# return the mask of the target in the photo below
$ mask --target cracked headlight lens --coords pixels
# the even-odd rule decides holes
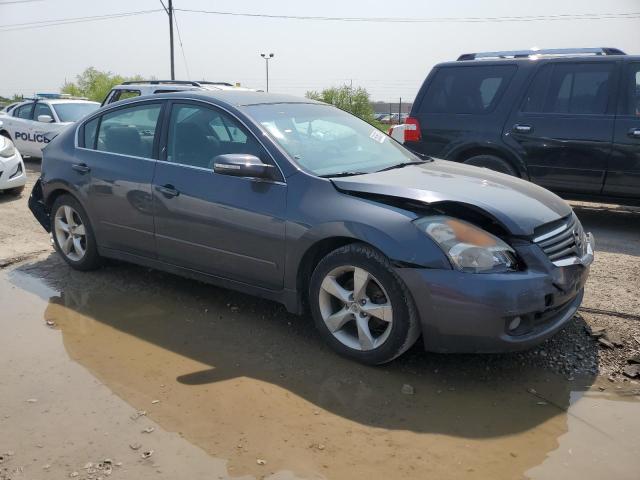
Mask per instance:
[[[442,249],[448,257],[455,268],[461,271],[475,273],[494,273],[511,271],[515,270],[517,262],[515,251],[507,244],[495,236],[472,224],[455,218],[444,216],[432,216],[418,219],[414,221],[415,225],[434,240]]]

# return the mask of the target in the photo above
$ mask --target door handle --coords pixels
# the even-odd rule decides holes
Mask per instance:
[[[91,168],[85,164],[83,163],[79,163],[81,164],[74,164],[72,165],[72,169],[82,174],[85,174],[90,172]]]
[[[628,136],[634,138],[639,138],[640,140],[640,128],[638,127],[632,127],[628,132]]]
[[[533,129],[530,125],[520,124],[516,124],[513,126],[513,130],[518,133],[530,133],[534,130]]]
[[[167,185],[161,186],[157,186],[155,187],[158,192],[159,192],[167,198],[172,198],[178,196],[180,192],[172,185],[168,184]]]

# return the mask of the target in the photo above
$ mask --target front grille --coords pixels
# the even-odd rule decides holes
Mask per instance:
[[[583,257],[586,243],[586,237],[582,226],[576,216],[573,214],[558,225],[552,225],[539,232],[534,241],[544,252],[552,262],[556,262],[573,257]]]

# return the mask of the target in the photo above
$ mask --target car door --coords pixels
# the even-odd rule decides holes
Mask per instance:
[[[47,134],[56,129],[55,122],[55,117],[49,105],[38,102],[34,105],[33,116],[33,121],[30,126],[29,130],[32,140],[32,146],[34,153],[40,156],[42,153],[42,149],[48,142]],[[51,118],[51,122],[40,122],[39,117],[43,115],[49,116]]]
[[[213,159],[218,155],[229,153],[244,153],[259,156],[264,162],[273,164],[273,160],[253,134],[234,116],[213,106],[196,102],[179,101],[172,104],[163,132],[163,161],[158,162],[153,183],[156,240],[159,258],[165,262],[216,276],[273,289],[280,289],[283,283],[285,222],[283,217],[286,205],[286,185],[280,175],[272,181],[260,181],[255,179],[223,175],[212,172]]]
[[[640,62],[633,62],[625,65],[623,88],[618,114],[616,118],[613,150],[610,160],[603,193],[609,196],[616,196],[640,198]]]
[[[575,62],[555,62],[543,64],[536,73],[521,103],[515,108],[505,126],[503,136],[504,141],[519,151],[525,160],[531,180],[547,188],[562,192],[574,192],[588,194],[599,194],[602,190],[608,161],[612,148],[612,141],[615,118],[615,107],[618,63],[613,61]]]
[[[100,247],[144,257],[156,258],[151,187],[157,156],[160,122],[164,101],[130,103],[111,110],[84,123],[79,130],[79,146],[72,166],[76,181],[86,193],[89,212]]]
[[[10,132],[14,143],[19,152],[23,155],[34,155],[34,149],[31,140],[30,132],[31,128],[32,118],[34,103],[31,102],[17,107],[13,110],[11,118],[7,122],[10,126]]]

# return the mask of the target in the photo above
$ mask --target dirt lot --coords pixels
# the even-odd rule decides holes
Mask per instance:
[[[486,356],[426,354],[417,347],[388,367],[367,368],[333,355],[317,338],[308,319],[289,315],[280,305],[139,267],[113,262],[97,272],[73,272],[52,252],[48,237],[26,210],[26,195],[21,198],[0,197],[0,364],[5,367],[0,375],[0,479],[89,478],[321,478],[349,479],[446,478],[582,478],[636,479],[640,466],[640,384],[622,374],[628,360],[640,352],[640,209],[592,204],[573,204],[579,217],[596,238],[597,251],[582,310],[565,330],[539,348],[519,354]],[[38,163],[28,163],[31,183],[37,177]],[[403,385],[413,386],[414,394],[402,394]],[[600,341],[595,335],[604,326]]]

